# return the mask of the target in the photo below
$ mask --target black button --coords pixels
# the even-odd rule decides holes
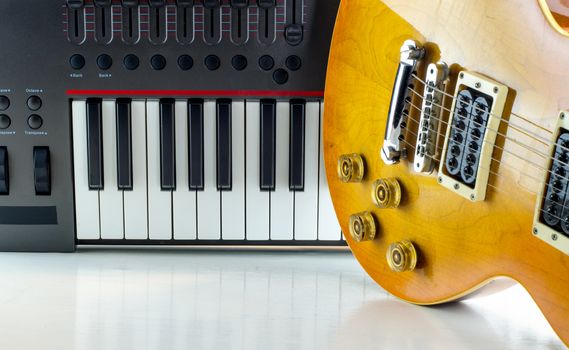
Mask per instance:
[[[11,119],[7,115],[3,114],[1,115],[0,116],[0,129],[6,129],[10,127],[11,123]]]
[[[261,57],[260,56],[259,63],[260,68],[266,71],[273,69],[273,68],[275,64],[274,60],[271,56],[267,55],[265,55]]]
[[[286,67],[292,71],[296,71],[300,69],[302,65],[302,61],[300,57],[296,55],[290,55],[286,60]]]
[[[295,46],[299,45],[303,40],[303,29],[302,25],[296,24],[290,24],[292,25],[288,25],[285,29],[285,38],[288,44]]]
[[[248,63],[247,59],[245,56],[241,55],[237,55],[233,57],[232,61],[232,65],[235,70],[241,71],[245,69],[247,67]]]
[[[221,64],[219,57],[215,55],[210,55],[205,58],[205,66],[211,71],[219,69],[219,68]]]
[[[135,70],[139,67],[140,61],[138,57],[137,56],[133,54],[130,54],[124,57],[123,63],[126,69],[131,70]]]
[[[113,62],[112,58],[109,55],[105,54],[101,54],[97,59],[97,63],[98,67],[102,70],[107,70],[111,68]]]
[[[178,65],[182,71],[183,70],[186,71],[191,69],[192,67],[193,69],[194,62],[193,58],[191,56],[187,55],[181,55],[178,59]]]
[[[28,119],[28,124],[30,128],[36,130],[42,127],[43,123],[43,122],[42,118],[38,115],[34,114],[35,115],[31,115]]]
[[[40,97],[34,95],[34,96],[29,97],[27,101],[27,105],[30,110],[35,111],[39,110],[42,106],[42,101]]]
[[[162,70],[166,67],[167,63],[166,59],[164,56],[160,55],[154,55],[151,59],[151,65],[154,70]]]
[[[283,69],[277,69],[273,74],[273,79],[276,83],[281,85],[287,83],[289,78],[289,75],[287,71]]]
[[[80,69],[84,68],[86,61],[85,63],[85,59],[82,55],[78,54],[73,54],[75,55],[72,55],[69,62],[71,67],[76,70],[80,70]]]
[[[0,111],[3,111],[9,108],[10,104],[10,101],[8,97],[4,96],[0,96]]]

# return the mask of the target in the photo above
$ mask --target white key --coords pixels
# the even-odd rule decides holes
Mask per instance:
[[[270,210],[271,219],[270,222],[270,234],[272,240],[293,240],[293,233],[294,219],[293,215],[294,205],[294,193],[289,190],[289,163],[290,131],[290,106],[289,102],[278,102],[276,108],[276,184],[275,191],[271,193],[270,198],[271,205]]]
[[[103,155],[104,173],[104,189],[99,192],[100,204],[101,239],[124,239],[123,224],[123,200],[122,191],[118,190],[117,177],[116,113],[115,101],[109,100],[104,100],[102,104]]]
[[[216,160],[216,101],[204,101],[204,191],[199,191],[197,195],[198,229],[198,239],[205,240],[215,240],[221,238],[220,217],[220,194],[217,189]]]
[[[147,170],[146,166],[147,162],[146,147],[146,105],[145,101],[132,101],[131,105],[132,145],[133,179],[133,191],[123,191],[124,204],[125,236],[126,239],[148,239],[148,222],[147,189]]]
[[[269,192],[260,191],[260,101],[246,101],[246,114],[247,118],[246,125],[246,206],[246,236],[247,240],[269,240],[269,211],[270,199]]]
[[[221,192],[222,216],[222,233],[223,239],[234,240],[245,240],[245,101],[232,101],[232,190],[228,192]]]
[[[75,197],[76,209],[76,235],[78,239],[100,239],[99,214],[99,195],[98,191],[89,191],[88,175],[87,146],[86,101],[72,101],[72,107],[73,140],[74,152]]]
[[[197,238],[196,231],[196,191],[189,191],[188,129],[188,101],[177,101],[175,106],[176,120],[176,179],[177,183],[176,190],[173,194],[174,240],[194,240]]]
[[[295,240],[316,240],[318,237],[318,202],[319,152],[319,141],[320,107],[320,102],[306,102],[306,109],[305,134],[305,182],[304,191],[299,191],[295,192]]]
[[[147,140],[148,174],[148,223],[149,238],[153,240],[168,240],[172,238],[172,191],[161,191],[161,185],[160,152],[160,120],[159,101],[155,100],[148,100],[146,105],[147,109]]]
[[[330,195],[328,185],[325,168],[324,158],[323,135],[323,128],[322,126],[320,133],[320,164],[319,187],[319,212],[318,239],[321,240],[336,241],[341,240],[341,229],[337,219]],[[324,104],[321,102],[320,111],[320,125],[323,126],[323,117]]]

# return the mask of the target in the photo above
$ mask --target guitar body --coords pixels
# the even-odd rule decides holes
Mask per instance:
[[[504,151],[494,150],[491,175],[485,201],[471,202],[437,183],[437,170],[430,175],[415,173],[411,163],[405,160],[395,165],[386,165],[380,157],[402,42],[410,38],[427,45],[426,62],[437,62],[440,58],[451,65],[451,80],[455,80],[459,68],[483,74],[509,87],[508,105],[503,117],[553,142],[553,134],[560,110],[569,109],[569,39],[550,26],[537,1],[513,0],[343,0],[337,21],[328,68],[324,133],[325,159],[329,184],[336,212],[344,233],[349,232],[349,218],[354,213],[370,211],[376,219],[378,231],[374,240],[358,243],[347,233],[346,238],[354,254],[368,274],[385,289],[397,297],[416,304],[427,305],[449,302],[464,297],[499,277],[509,277],[525,287],[563,341],[569,343],[569,256],[534,236],[532,230],[537,197],[545,173],[531,164],[547,165],[547,159],[499,136],[496,142]],[[379,178],[396,178],[401,183],[402,197],[400,207],[393,209],[378,209],[371,201],[371,184]],[[391,243],[403,240],[412,241],[419,253],[415,271],[392,272],[385,256]],[[361,183],[343,183],[337,177],[337,167],[339,156],[353,153],[361,154],[365,161],[365,175]],[[533,149],[549,155],[549,146],[531,137],[515,134],[502,123],[500,130]],[[510,111],[527,119],[509,116]]]

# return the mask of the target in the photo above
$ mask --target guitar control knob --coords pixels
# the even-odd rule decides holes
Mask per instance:
[[[339,180],[345,183],[358,183],[362,181],[364,174],[364,162],[362,157],[358,154],[349,154],[340,156],[337,167],[337,171]]]
[[[417,262],[417,252],[413,244],[409,241],[400,241],[402,242],[397,242],[390,245],[387,252],[387,260],[388,264],[392,271],[397,272],[413,271],[415,269]]]
[[[399,206],[401,199],[401,188],[400,184],[398,180],[394,178],[387,178],[381,179],[375,181],[373,185],[372,196],[373,203],[380,209],[396,208]]]
[[[373,216],[370,212],[364,212],[355,214],[350,217],[349,226],[349,230],[352,238],[357,242],[372,241],[375,237],[376,233],[376,229],[375,220]]]

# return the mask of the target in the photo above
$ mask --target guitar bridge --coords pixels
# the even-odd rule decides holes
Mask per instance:
[[[556,248],[569,255],[569,111],[561,112],[557,123],[555,135],[549,153],[551,155],[548,164],[544,182],[538,195],[538,199],[534,216],[533,232],[535,236],[543,240]]]
[[[425,82],[424,93],[419,126],[419,130],[415,149],[414,164],[414,171],[420,173],[431,173],[434,169],[435,165],[436,149],[439,131],[440,122],[442,115],[445,86],[449,75],[449,70],[446,64],[441,62],[436,64],[430,64],[427,69],[427,74]]]
[[[508,92],[507,87],[475,73],[463,71],[459,75],[456,90],[451,109],[451,114],[448,124],[439,171],[438,181],[443,186],[472,201],[481,201],[485,199],[493,150],[499,126],[501,121]]]

